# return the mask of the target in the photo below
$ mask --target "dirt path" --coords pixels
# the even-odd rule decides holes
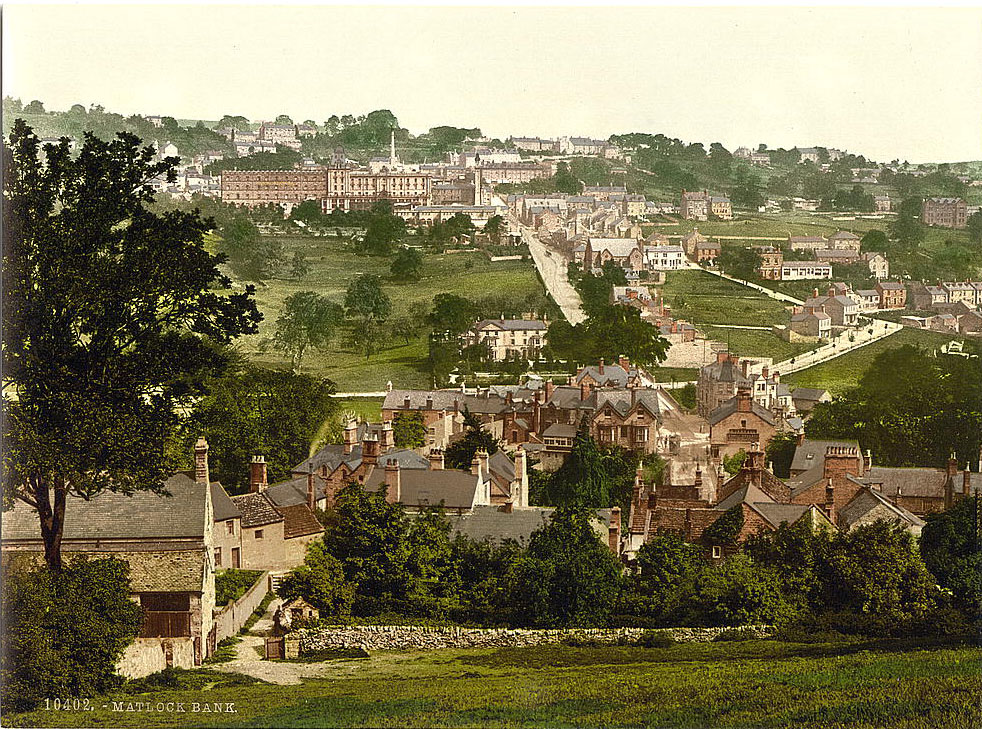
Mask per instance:
[[[324,676],[337,670],[329,665],[314,663],[298,663],[278,661],[267,661],[262,656],[265,651],[265,637],[271,633],[273,626],[273,614],[282,602],[278,597],[271,602],[265,615],[256,622],[249,634],[240,636],[242,641],[236,645],[236,657],[230,661],[209,666],[214,670],[224,672],[231,672],[244,674],[272,684],[289,685],[300,684],[304,678],[312,678]]]

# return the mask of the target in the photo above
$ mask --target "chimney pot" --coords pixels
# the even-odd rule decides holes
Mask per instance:
[[[266,491],[267,483],[267,466],[263,455],[256,455],[252,457],[250,465],[250,492],[255,493]]]
[[[603,375],[605,372],[604,358],[600,358],[599,361],[598,370],[599,374]]]
[[[195,444],[194,448],[195,482],[199,484],[206,485],[210,485],[210,480],[208,458],[208,451],[209,447],[205,438],[201,435]]]

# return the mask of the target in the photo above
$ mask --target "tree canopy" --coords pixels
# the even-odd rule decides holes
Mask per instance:
[[[3,322],[3,370],[5,387],[17,398],[4,397],[6,444],[4,502],[17,498],[38,510],[46,561],[54,569],[61,568],[60,543],[68,494],[89,498],[105,490],[129,493],[139,490],[159,491],[183,457],[174,447],[179,423],[178,407],[203,393],[205,379],[222,371],[229,360],[220,347],[241,334],[254,333],[261,318],[250,287],[228,294],[229,280],[217,268],[223,259],[206,251],[203,238],[212,225],[193,212],[154,213],[148,207],[154,197],[149,181],[162,175],[174,180],[173,161],[155,162],[154,151],[126,132],[108,143],[86,134],[79,154],[72,155],[67,138],[57,145],[46,145],[42,162],[39,139],[18,119],[4,151]]]

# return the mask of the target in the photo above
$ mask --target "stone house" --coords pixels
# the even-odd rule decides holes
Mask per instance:
[[[958,317],[958,330],[960,334],[975,335],[982,333],[982,312],[974,311],[963,314]]]
[[[695,257],[698,243],[708,242],[707,238],[698,232],[698,228],[685,234],[681,238],[680,243],[689,257]],[[668,239],[663,235],[659,233],[654,233],[645,240],[645,244],[664,245],[669,243]],[[657,236],[656,240],[651,239]]]
[[[753,444],[766,444],[777,433],[777,420],[769,410],[755,401],[749,386],[742,386],[737,390],[737,395],[719,406],[709,414],[711,457],[721,459],[725,456],[732,456],[742,449],[748,452]]]
[[[721,245],[718,241],[716,242],[705,240],[707,241],[697,241],[695,245],[695,253],[694,257],[697,263],[712,263],[721,255]]]
[[[781,280],[781,267],[784,261],[784,255],[780,248],[769,246],[755,246],[754,249],[758,254],[760,261],[758,271],[761,277],[766,280]]]
[[[922,206],[921,221],[927,225],[958,229],[966,227],[967,223],[967,203],[962,198],[936,197],[924,199]]]
[[[716,196],[709,197],[709,212],[712,218],[719,220],[732,220],[733,216],[732,205],[730,199],[726,197]]]
[[[888,309],[906,309],[907,295],[906,289],[901,283],[884,281],[879,281],[874,287],[880,297],[879,307],[881,310]]]
[[[891,213],[892,203],[889,195],[874,195],[874,201],[875,211],[879,213]]]
[[[819,296],[817,289],[813,292],[813,296],[804,302],[804,306],[813,308],[822,307],[831,317],[833,326],[842,327],[857,326],[860,307],[856,300],[845,294],[837,293],[834,288],[830,288],[827,295]]]
[[[636,239],[618,238],[596,238],[590,237],[587,242],[584,254],[584,268],[589,271],[600,270],[606,262],[612,262],[628,271],[639,271],[645,268],[645,260],[641,245]]]
[[[801,251],[806,250],[813,251],[817,249],[821,249],[830,247],[827,239],[821,236],[789,236],[788,245],[792,251]]]
[[[791,395],[795,410],[798,414],[803,416],[808,414],[813,409],[815,405],[821,402],[827,402],[831,400],[831,396],[827,390],[821,389],[797,387],[792,391]]]
[[[859,253],[851,249],[845,248],[830,248],[826,249],[815,249],[815,260],[821,263],[827,263],[839,265],[846,265],[855,263],[861,259]]]
[[[88,500],[74,499],[66,510],[62,551],[66,561],[80,554],[93,559],[114,557],[129,563],[131,599],[143,606],[145,620],[136,641],[126,649],[119,668],[127,676],[145,675],[166,665],[187,668],[198,666],[215,650],[215,634],[213,628],[215,597],[212,526],[213,518],[212,492],[207,463],[207,445],[202,438],[196,447],[196,469],[190,473],[178,473],[163,483],[170,497],[139,491],[130,496],[106,491]],[[0,542],[4,562],[20,557],[40,562],[43,549],[36,509],[16,500],[11,510],[3,512]]]
[[[971,306],[974,307],[976,303],[976,288],[969,282],[942,282],[941,287],[945,292],[947,296],[947,303],[954,304],[962,301]]]
[[[643,258],[645,270],[677,270],[684,267],[685,259],[684,249],[681,246],[673,245],[661,246],[645,246],[643,250]]]
[[[828,247],[832,249],[843,250],[850,250],[858,254],[861,246],[861,237],[850,231],[841,231],[841,230],[829,236],[828,241]]]
[[[687,191],[683,189],[681,193],[680,214],[685,219],[704,221],[708,220],[710,212],[710,202],[708,193],[705,191]]]
[[[924,311],[929,310],[940,304],[948,303],[947,292],[942,288],[938,286],[924,284],[923,282],[916,281],[911,283],[910,288],[910,299],[912,300],[914,309],[920,311]]]
[[[823,263],[815,261],[785,261],[781,266],[781,280],[832,279],[832,265],[829,263]]]
[[[851,293],[850,297],[857,303],[860,313],[873,312],[879,310],[880,300],[880,293],[874,289],[857,289]]]
[[[487,344],[492,361],[499,362],[512,358],[537,359],[542,348],[546,343],[547,324],[539,320],[515,319],[498,319],[478,321],[463,337],[464,345]]]
[[[880,253],[873,252],[862,254],[861,259],[867,262],[870,274],[874,278],[880,280],[889,278],[890,266],[888,259]]]
[[[831,335],[832,322],[831,317],[824,309],[824,304],[817,307],[794,307],[790,320],[790,329],[801,336],[828,339]]]

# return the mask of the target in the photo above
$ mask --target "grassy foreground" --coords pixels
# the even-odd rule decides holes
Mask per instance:
[[[4,717],[6,726],[449,727],[788,727],[832,729],[836,727],[935,729],[982,726],[982,649],[975,647],[906,647],[856,643],[802,645],[767,641],[688,644],[659,649],[628,647],[453,650],[416,653],[378,653],[366,659],[332,660],[330,677],[291,686],[257,685],[205,670],[188,673],[189,688],[110,698],[149,702],[234,702],[236,714],[142,713],[103,709],[106,699],[95,700],[93,712],[40,711]]]

